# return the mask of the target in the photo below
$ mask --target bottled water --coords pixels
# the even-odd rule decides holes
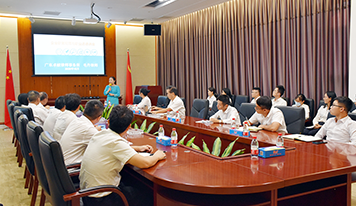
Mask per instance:
[[[253,136],[253,140],[251,142],[251,157],[254,158],[258,158],[259,149],[259,145],[257,140],[257,136]]]
[[[248,137],[249,135],[248,122],[246,121],[244,121],[243,126],[243,136]]]
[[[176,128],[174,128],[172,129],[171,138],[171,145],[172,147],[176,147],[177,145],[178,136],[176,130]]]
[[[284,147],[284,140],[282,134],[283,133],[278,133],[278,136],[276,142],[276,146],[280,147]]]
[[[161,124],[158,131],[158,138],[161,139],[164,137],[164,132],[163,125]]]
[[[236,129],[236,125],[237,127],[236,123],[235,118],[232,118],[231,129]]]
[[[106,100],[105,99],[104,106],[105,107],[107,107],[108,104]]]

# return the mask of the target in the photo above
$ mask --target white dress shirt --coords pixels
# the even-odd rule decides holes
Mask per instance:
[[[331,140],[337,142],[345,143],[356,144],[356,121],[354,121],[348,116],[345,117],[341,119],[339,119],[336,123],[336,118],[329,118],[326,122],[321,128],[315,136],[316,137],[322,138],[327,135],[327,140]]]
[[[47,113],[49,114],[49,109],[48,109],[45,107],[44,107],[40,102],[37,106],[42,109]]]
[[[255,124],[258,122],[262,125],[270,125],[275,122],[278,122],[280,125],[277,131],[278,132],[283,132],[288,133],[287,131],[283,113],[282,112],[282,111],[277,108],[271,108],[271,109],[267,116],[265,118],[263,115],[256,112],[253,114],[249,120],[252,123],[250,124]]]
[[[65,131],[62,136],[60,143],[62,150],[65,163],[67,165],[81,162],[84,153],[90,140],[98,131],[90,120],[86,116],[82,115],[80,118],[76,118],[70,123]]]
[[[46,112],[41,108],[39,106],[32,103],[29,103],[28,106],[32,109],[35,121],[37,123],[42,126],[43,126],[44,123],[48,115],[48,113]]]
[[[208,95],[207,99],[209,102],[209,108],[212,108],[214,101],[216,101],[216,98],[213,94],[210,98]]]
[[[253,98],[251,101],[251,103],[257,104],[256,103],[256,102],[260,97],[259,95],[257,98]]]
[[[272,99],[272,107],[277,106],[287,106],[287,102],[281,97],[276,100],[276,98]]]
[[[145,96],[137,106],[139,109],[145,109],[145,107],[146,105],[148,110],[152,105],[151,106],[151,101],[149,97],[147,96]]]
[[[327,106],[323,107],[325,106],[321,106],[318,110],[316,115],[313,120],[313,125],[315,125],[319,122],[326,122],[329,112],[329,110]]]
[[[304,108],[305,112],[305,120],[307,120],[309,118],[310,114],[310,110],[308,105],[304,104],[303,103],[300,107]],[[298,106],[294,104],[294,105],[291,106],[293,107],[298,107]]]
[[[233,118],[235,118],[235,120],[238,126],[242,124],[241,123],[238,111],[237,112],[236,108],[229,105],[225,111],[221,110],[220,110],[210,117],[211,120],[213,118],[222,120],[223,123],[227,123],[231,124],[233,122],[232,119]]]
[[[72,121],[73,120],[78,117],[71,111],[67,110],[66,110],[59,115],[54,127],[53,132],[53,138],[57,140],[57,141],[61,141],[60,140],[64,132],[68,126]]]
[[[53,137],[53,130],[58,117],[62,112],[62,111],[56,108],[52,108],[51,110],[50,108],[50,112],[44,123],[43,127],[44,131],[45,131],[49,132],[52,137]]]
[[[168,108],[172,109],[174,113],[179,112],[180,117],[185,117],[185,108],[184,103],[180,97],[178,96],[176,96],[175,99],[170,101],[167,107]]]
[[[133,157],[137,153],[129,144],[127,140],[123,138],[118,134],[110,129],[106,129],[99,132],[94,135],[89,142],[88,146],[84,154],[82,161],[80,175],[80,188],[83,189],[101,185],[110,185],[119,186],[121,178],[120,172],[129,159]],[[92,195],[90,197],[102,197],[111,193],[109,192],[105,192]]]

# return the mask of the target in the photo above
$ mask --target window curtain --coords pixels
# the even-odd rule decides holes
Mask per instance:
[[[216,88],[218,95],[223,88],[227,87],[236,95],[250,95],[251,89],[255,87],[261,87],[262,95],[271,96],[276,85],[284,85],[286,89],[285,96],[293,100],[298,93],[303,93],[308,98],[314,99],[317,107],[326,91],[333,90],[338,96],[347,95],[348,87],[348,64],[350,24],[350,0],[233,0],[162,23],[162,34],[158,39],[158,84],[164,88],[168,85],[174,85],[178,88],[179,96],[186,98],[188,114],[195,98],[207,98],[207,89],[212,86]]]

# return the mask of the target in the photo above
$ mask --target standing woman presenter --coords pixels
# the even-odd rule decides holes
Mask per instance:
[[[120,87],[116,85],[116,81],[115,77],[111,76],[109,79],[109,85],[106,86],[104,91],[104,95],[108,96],[106,100],[109,105],[109,100],[111,104],[112,105],[118,105],[119,103],[120,91]]]

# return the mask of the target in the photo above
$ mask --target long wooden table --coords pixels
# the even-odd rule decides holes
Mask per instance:
[[[146,169],[140,169],[129,165],[124,168],[123,172],[128,174],[143,182],[151,188],[154,194],[154,205],[300,205],[304,204],[311,205],[351,205],[351,173],[356,171],[356,146],[345,144],[329,142],[328,144],[316,144],[290,140],[285,140],[285,146],[296,149],[287,151],[285,156],[255,160],[251,159],[248,155],[240,158],[225,160],[218,160],[183,147],[178,146],[176,149],[156,144],[154,136],[149,134],[145,134],[137,136],[127,137],[134,145],[149,144],[158,149],[167,150],[167,159],[159,162],[153,167]],[[227,144],[237,137],[227,133],[228,128],[221,125],[206,125],[195,122],[200,119],[186,116],[184,123],[173,123],[166,120],[137,115],[135,117],[139,125],[146,118],[148,124],[152,122],[158,122],[152,131],[157,131],[158,125],[163,124],[167,136],[173,127],[177,128],[179,139],[189,131],[193,135],[201,135],[206,139],[219,137],[223,140],[223,144]],[[264,131],[250,134],[257,137],[260,145],[274,144],[277,137],[276,133]],[[251,139],[242,137],[237,141],[249,147]]]

